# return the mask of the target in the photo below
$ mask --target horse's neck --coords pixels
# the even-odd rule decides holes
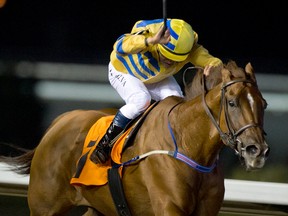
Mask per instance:
[[[177,142],[179,149],[185,154],[192,159],[201,164],[207,166],[211,165],[215,160],[220,150],[222,145],[220,141],[220,137],[218,132],[205,110],[203,105],[202,96],[200,96],[192,100],[184,102],[179,105],[171,112],[170,116],[170,120]],[[213,113],[214,116],[218,116],[220,107],[220,87],[216,87],[216,88],[208,92],[205,98],[208,105]]]
[[[174,96],[170,96],[163,100],[158,103],[157,106],[152,109],[146,117],[144,122],[139,129],[133,142],[137,144],[132,145],[126,149],[123,155],[123,161],[133,158],[137,155],[141,155],[154,150],[173,150],[174,145],[168,127],[169,123],[168,119],[170,111],[185,99],[178,97]]]

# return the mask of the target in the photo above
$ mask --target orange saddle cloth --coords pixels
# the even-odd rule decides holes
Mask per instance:
[[[86,137],[84,145],[80,159],[77,162],[77,167],[76,172],[70,182],[73,185],[84,185],[89,186],[93,185],[98,186],[106,184],[108,182],[108,178],[107,171],[112,167],[110,159],[106,164],[95,164],[90,160],[90,156],[93,151],[96,147],[100,139],[104,136],[114,117],[114,115],[110,115],[112,116],[103,117],[98,120],[90,129]],[[131,127],[123,133],[121,137],[116,141],[111,152],[111,159],[116,163],[121,164],[121,155],[122,151],[125,141],[125,139],[133,127]],[[121,166],[118,171],[121,172]]]

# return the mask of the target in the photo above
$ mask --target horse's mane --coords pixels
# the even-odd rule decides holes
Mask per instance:
[[[189,100],[194,98],[201,94],[203,91],[202,79],[203,75],[203,69],[198,69],[192,81],[193,82],[187,83],[184,82],[185,90],[184,88],[185,94],[185,99]],[[209,76],[205,77],[205,80],[206,90],[210,90],[222,82],[222,75],[221,70],[216,69],[216,70],[210,72]],[[232,76],[236,78],[245,78],[246,74],[243,68],[238,67],[235,61],[230,60],[227,64],[223,64],[223,69],[225,69],[229,70]]]

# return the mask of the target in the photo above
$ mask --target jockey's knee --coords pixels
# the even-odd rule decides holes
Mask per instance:
[[[145,92],[141,92],[141,93],[134,94],[133,97],[130,97],[126,105],[125,105],[119,110],[128,118],[133,119],[135,118],[146,110],[149,106],[151,102],[151,98],[150,94]]]
[[[132,101],[132,102],[136,107],[137,111],[141,113],[145,111],[149,106],[151,102],[151,97],[149,93],[144,92],[140,94],[135,96]]]

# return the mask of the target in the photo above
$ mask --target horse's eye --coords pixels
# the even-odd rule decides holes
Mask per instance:
[[[228,101],[229,106],[231,107],[235,107],[236,105],[234,100],[229,100],[231,101]]]

